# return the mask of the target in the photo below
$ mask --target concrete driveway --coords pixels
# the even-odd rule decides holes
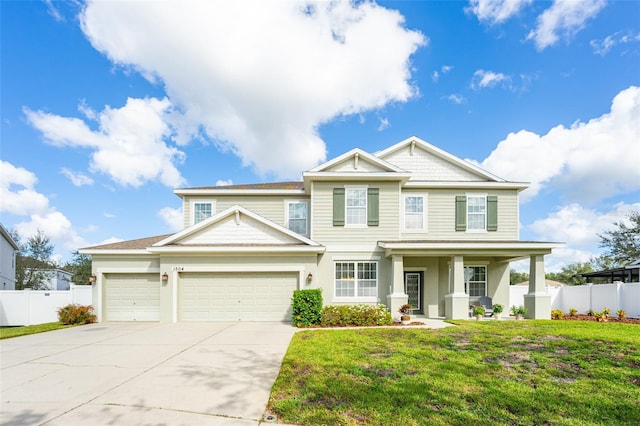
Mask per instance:
[[[4,425],[27,425],[36,424],[59,425],[79,424],[114,425],[254,425],[261,423],[272,386],[291,338],[296,331],[290,324],[272,323],[187,323],[169,324],[147,323],[101,323],[0,341],[0,380],[1,392],[0,423]]]

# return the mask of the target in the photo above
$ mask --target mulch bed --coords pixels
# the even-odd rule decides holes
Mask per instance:
[[[598,321],[598,318],[594,316],[584,315],[577,315],[573,316],[565,315],[563,319],[564,320],[588,321]],[[609,317],[605,322],[617,322],[633,324],[640,324],[640,318],[627,318]]]

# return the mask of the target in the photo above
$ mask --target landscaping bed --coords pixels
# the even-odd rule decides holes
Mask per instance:
[[[599,320],[597,316],[583,315],[577,315],[571,316],[566,314],[562,320],[587,321],[593,321],[610,322],[630,324],[636,324],[640,325],[640,318],[626,318],[610,317],[606,319],[606,321]]]

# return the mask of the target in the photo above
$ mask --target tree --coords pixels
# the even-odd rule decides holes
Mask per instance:
[[[515,269],[510,269],[510,285],[514,285],[520,283],[525,282],[529,280],[529,274],[522,272],[518,272],[517,273]]]
[[[65,264],[63,269],[71,273],[72,273],[72,283],[79,285],[90,284],[89,280],[91,275],[91,264],[92,260],[90,256],[74,251],[71,255],[72,257],[70,261]]]
[[[577,262],[572,264],[567,265],[562,268],[561,272],[557,273],[550,273],[546,274],[545,278],[552,280],[561,282],[570,285],[580,285],[585,284],[586,280],[585,278],[578,277],[574,276],[581,273],[593,272],[592,266],[590,262]]]
[[[56,268],[56,264],[50,260],[53,253],[54,247],[50,242],[49,238],[39,229],[36,234],[30,237],[23,244],[17,232],[13,231],[12,236],[18,245],[19,249],[16,259],[16,289],[20,290],[22,289],[29,288],[34,290],[45,289],[47,281],[51,279],[53,275],[52,269]]]
[[[611,258],[616,266],[624,266],[640,258],[640,210],[634,210],[629,213],[625,219],[613,224],[617,227],[613,230],[605,231],[602,235],[598,234],[601,240],[600,246],[606,249],[605,255]]]

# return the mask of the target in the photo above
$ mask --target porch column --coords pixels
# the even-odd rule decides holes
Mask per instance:
[[[531,255],[530,260],[529,289],[528,294],[524,295],[524,303],[527,310],[526,318],[535,319],[550,319],[551,303],[551,297],[547,293],[546,289],[544,263],[544,255]]]
[[[465,293],[464,284],[464,260],[463,256],[451,256],[449,279],[449,293],[445,295],[445,317],[448,319],[469,319],[469,296]]]
[[[387,304],[394,319],[399,321],[400,315],[398,309],[404,304],[408,303],[408,296],[405,292],[404,287],[404,275],[403,256],[399,255],[392,255],[392,281],[390,287],[390,293],[387,297]]]

